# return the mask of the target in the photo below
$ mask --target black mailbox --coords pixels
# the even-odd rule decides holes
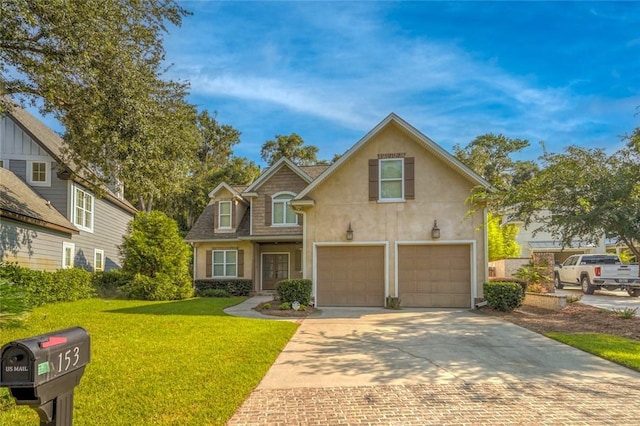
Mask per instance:
[[[50,333],[18,340],[5,344],[0,351],[0,387],[8,387],[17,404],[32,406],[37,409],[41,418],[41,424],[48,424],[60,416],[67,418],[70,425],[73,406],[73,390],[79,383],[86,365],[90,362],[90,339],[86,330],[78,326]],[[59,421],[53,424],[65,424]]]

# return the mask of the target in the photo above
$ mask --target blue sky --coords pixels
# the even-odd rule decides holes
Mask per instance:
[[[391,112],[395,112],[450,152],[454,144],[466,145],[477,136],[491,132],[529,140],[532,146],[520,158],[536,159],[542,151],[538,141],[544,141],[548,151],[557,152],[571,144],[614,150],[622,146],[620,137],[640,124],[640,2],[292,2],[184,1],[180,3],[192,13],[179,28],[171,27],[165,41],[168,62],[173,63],[166,76],[191,83],[190,101],[202,109],[218,113],[218,120],[243,132],[235,153],[261,163],[259,152],[263,143],[279,134],[298,133],[307,143],[320,147],[319,158],[330,159],[334,153],[342,153]]]

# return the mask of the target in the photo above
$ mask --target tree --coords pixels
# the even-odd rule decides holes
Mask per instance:
[[[501,222],[501,216],[489,213],[487,223],[489,261],[493,261],[502,259],[520,257],[521,248],[516,241],[518,230],[517,226],[510,224],[503,225]]]
[[[313,145],[304,146],[304,141],[299,135],[293,133],[287,136],[281,135],[276,135],[274,140],[269,140],[264,143],[261,150],[261,158],[270,166],[272,165],[283,157],[287,158],[297,165],[309,165],[317,163],[317,158],[318,148]]]
[[[8,0],[0,3],[0,111],[8,106],[8,94],[36,105],[39,101],[42,113],[52,113],[66,127],[64,155],[78,173],[98,183],[122,183],[129,189],[129,194],[139,199],[144,209],[150,210],[152,200],[174,189],[182,168],[194,151],[195,110],[184,101],[187,85],[161,79],[164,56],[162,37],[167,31],[166,24],[180,25],[187,12],[173,0],[149,1],[112,0],[107,5],[101,0],[89,0],[82,2],[56,0],[48,2]]]
[[[640,130],[636,129],[631,136],[626,137],[627,143],[625,147],[611,155],[600,149],[590,149],[574,146],[567,147],[561,154],[545,153],[542,158],[545,167],[530,180],[518,186],[517,190],[481,194],[494,210],[503,211],[509,210],[524,221],[526,227],[535,222],[542,223],[533,233],[544,230],[551,233],[564,247],[569,246],[575,238],[595,243],[604,235],[617,239],[627,245],[636,258],[640,253],[640,166]]]
[[[193,294],[189,271],[190,251],[189,246],[181,239],[176,222],[158,210],[150,212],[139,212],[129,226],[128,234],[123,237],[123,243],[120,248],[123,259],[122,271],[134,277],[132,281],[123,287],[123,291],[130,297],[154,300],[162,300],[181,299],[189,297]]]
[[[465,147],[461,148],[457,143],[453,148],[455,157],[497,188],[506,188],[519,183],[531,177],[537,169],[535,163],[528,161],[513,161],[511,155],[522,150],[530,145],[527,140],[507,138],[501,134],[497,135],[490,133],[477,137]]]

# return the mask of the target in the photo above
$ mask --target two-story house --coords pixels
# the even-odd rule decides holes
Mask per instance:
[[[25,110],[15,106],[0,117],[0,259],[33,269],[53,271],[60,268],[79,267],[94,271],[115,269],[120,266],[119,244],[137,210],[123,198],[122,192],[117,193],[105,188],[100,197],[96,196],[81,173],[75,173],[72,165],[64,164],[62,160],[63,141],[58,135]]]
[[[313,283],[313,296],[317,306],[385,306],[388,297],[399,297],[402,306],[423,307],[472,307],[476,299],[482,296],[482,283],[488,279],[487,261],[486,214],[482,209],[467,217],[469,207],[464,203],[476,185],[489,186],[487,182],[426,136],[395,114],[390,114],[331,166],[300,167],[285,159],[281,159],[263,172],[259,178],[246,188],[222,183],[210,193],[211,200],[185,239],[194,246],[194,279],[251,278],[255,292],[274,289],[278,281],[288,278],[310,278]]]

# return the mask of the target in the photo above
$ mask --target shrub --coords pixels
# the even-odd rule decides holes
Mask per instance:
[[[141,274],[136,274],[130,282],[121,288],[127,298],[145,300],[177,300],[192,297],[193,291],[189,278],[183,278],[182,282],[178,281],[168,275],[159,272],[154,278]]]
[[[222,289],[227,291],[232,296],[249,296],[253,288],[253,282],[249,279],[217,279],[215,280],[209,279],[207,280],[195,280],[195,286],[197,291],[201,291],[209,289]]]
[[[297,301],[302,305],[309,305],[311,301],[312,281],[308,279],[289,279],[281,281],[277,284],[277,291],[279,299],[285,302],[294,303],[292,302]]]
[[[85,269],[77,268],[71,268],[69,269],[61,269],[54,272],[52,276],[53,283],[57,297],[57,301],[73,301],[95,297],[96,293],[92,282],[93,274]]]
[[[513,282],[488,282],[483,284],[484,296],[489,306],[504,312],[509,311],[521,306],[524,296],[521,285]]]
[[[291,303],[289,302],[284,302],[280,304],[279,307],[280,310],[290,310],[291,308]]]
[[[272,305],[270,303],[266,303],[263,305],[263,309],[266,310],[270,310],[272,309]]]
[[[637,312],[638,312],[638,308],[622,308],[618,309],[613,309],[613,312],[619,317],[626,319],[630,319],[635,317]]]
[[[137,295],[149,300],[170,300],[191,297],[193,293],[190,283],[189,266],[190,259],[189,246],[181,239],[176,222],[160,211],[151,212],[139,212],[129,226],[127,235],[123,237],[123,243],[121,247],[121,253],[124,259],[123,266],[124,272],[135,276],[133,281],[122,288],[130,298]],[[143,279],[137,275],[145,276],[150,279]]]
[[[18,326],[22,323],[22,319],[29,310],[23,290],[5,278],[0,278],[0,328],[7,326],[7,327]]]
[[[108,298],[114,298],[125,297],[121,288],[131,281],[133,277],[119,269],[114,269],[104,272],[96,272],[93,277],[93,285],[99,297]]]
[[[387,309],[392,309],[396,310],[400,309],[401,301],[398,297],[390,297],[390,296],[386,298],[386,305]]]
[[[510,278],[504,277],[492,277],[494,278],[490,278],[490,282],[514,282],[519,284],[522,288],[523,293],[527,291],[527,282],[521,279],[517,278],[509,277]]]
[[[214,297],[221,298],[230,297],[230,295],[226,290],[222,289],[207,289],[199,291],[198,290],[197,294],[202,297]]]
[[[548,270],[546,266],[535,266],[532,262],[519,268],[514,274],[514,276],[526,282],[527,286],[526,291],[541,293],[546,290],[544,283],[552,280],[552,278],[544,273]]]
[[[574,303],[580,301],[582,297],[582,295],[567,295],[566,298],[567,303]]]

